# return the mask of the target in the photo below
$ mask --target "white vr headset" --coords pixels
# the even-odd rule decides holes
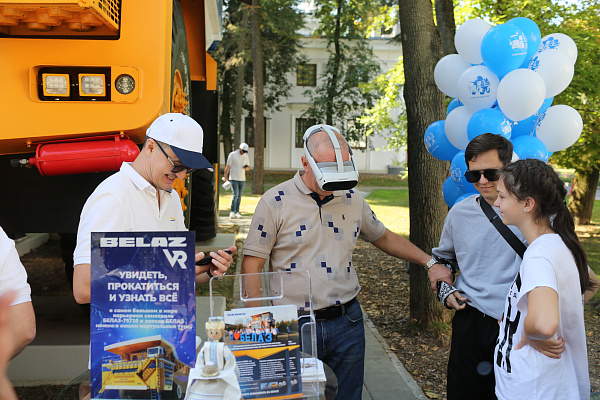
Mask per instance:
[[[340,143],[334,132],[334,131],[339,133],[337,129],[331,126],[323,124],[318,124],[308,128],[303,136],[305,157],[308,161],[318,185],[322,190],[326,191],[347,190],[357,186],[359,173],[354,162],[352,149],[348,146],[350,157],[350,161],[343,161]],[[322,131],[326,132],[329,136],[333,144],[336,158],[336,162],[326,162],[316,163],[309,151],[307,147],[308,140],[313,134]]]

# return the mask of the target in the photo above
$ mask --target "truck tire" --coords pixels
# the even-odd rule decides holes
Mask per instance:
[[[173,0],[172,38],[171,69],[171,96],[170,111],[174,113],[183,113],[191,116],[192,103],[192,99],[189,58],[186,34],[183,14],[179,0]],[[188,174],[183,184],[175,185],[175,189],[180,195],[184,212],[185,225],[189,228],[190,224],[191,206],[192,180]]]
[[[179,384],[175,382],[173,382],[173,386],[171,391],[167,391],[161,392],[161,398],[163,398],[166,400],[183,400],[184,398],[184,394]]]

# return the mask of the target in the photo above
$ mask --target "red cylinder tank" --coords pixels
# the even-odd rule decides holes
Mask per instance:
[[[36,150],[36,157],[30,158],[29,163],[37,167],[41,175],[61,175],[113,171],[119,170],[122,163],[133,161],[139,153],[138,146],[124,135],[109,136],[40,143]]]

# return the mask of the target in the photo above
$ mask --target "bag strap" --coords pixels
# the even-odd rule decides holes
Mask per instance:
[[[503,223],[498,214],[494,211],[489,203],[480,195],[478,201],[483,211],[487,217],[494,226],[503,237],[513,249],[522,259],[525,252],[527,248],[509,228]]]

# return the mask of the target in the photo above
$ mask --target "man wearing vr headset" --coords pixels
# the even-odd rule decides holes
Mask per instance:
[[[301,159],[303,168],[290,180],[276,186],[265,193],[257,206],[243,250],[242,274],[262,272],[266,259],[270,258],[269,271],[307,270],[311,275],[312,301],[316,322],[318,357],[332,368],[338,380],[338,398],[348,400],[361,398],[364,374],[365,339],[361,308],[356,298],[360,288],[356,272],[352,265],[352,253],[358,237],[373,244],[387,253],[423,266],[432,258],[404,238],[389,231],[377,218],[359,192],[353,189],[358,182],[358,172],[349,146],[336,128],[323,124],[309,127],[304,136],[304,155]],[[300,314],[307,313],[308,293],[303,292],[292,282],[284,282],[282,304],[296,304]],[[260,287],[246,287],[249,298],[260,298]]]

